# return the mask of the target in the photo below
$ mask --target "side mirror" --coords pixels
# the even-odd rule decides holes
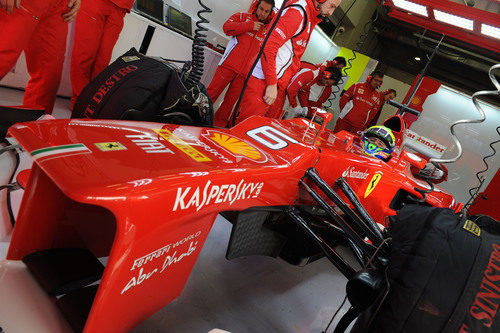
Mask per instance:
[[[420,157],[413,153],[403,150],[400,156],[401,160],[402,160],[408,163],[412,166],[419,170],[423,169],[426,165],[428,161]]]

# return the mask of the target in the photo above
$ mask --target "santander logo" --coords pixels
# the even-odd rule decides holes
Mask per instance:
[[[355,170],[355,167],[349,167],[342,173],[342,177],[347,178],[352,178],[361,179],[363,180],[367,178],[369,174],[369,172],[367,168],[365,171],[361,171]]]

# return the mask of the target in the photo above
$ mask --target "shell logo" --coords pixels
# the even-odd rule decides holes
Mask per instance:
[[[212,131],[208,131],[208,138],[230,153],[236,157],[243,157],[251,160],[257,162],[262,163],[267,161],[266,156],[260,151],[258,149],[242,140],[224,133],[216,132]]]

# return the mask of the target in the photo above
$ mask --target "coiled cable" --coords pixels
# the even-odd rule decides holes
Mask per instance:
[[[356,45],[356,49],[352,50],[353,56],[352,58],[347,59],[347,65],[344,69],[345,74],[348,75],[348,70],[349,70],[353,67],[351,63],[357,59],[357,53],[359,53],[360,52],[362,47],[368,38],[371,26],[378,20],[379,16],[379,6],[377,6],[375,12],[375,18],[372,19],[365,23],[364,28],[363,26],[363,31],[360,36],[358,42],[354,45]]]
[[[481,91],[477,92],[472,96],[472,100],[475,106],[478,110],[482,118],[478,120],[468,121],[470,122],[479,123],[484,121],[485,117],[484,112],[476,99],[480,96],[489,95],[500,95],[500,84],[494,75],[493,71],[500,68],[500,63],[492,66],[489,70],[489,75],[490,79],[494,86],[498,90],[494,91]],[[485,169],[478,171],[475,176],[478,180],[479,184],[475,187],[469,189],[470,198],[465,206],[467,208],[474,203],[477,196],[485,180],[485,177],[481,175],[487,172],[489,168],[487,160],[495,155],[497,150],[492,146],[500,141],[500,139],[492,142],[489,145],[494,152],[488,155],[483,158],[483,162],[485,165]],[[459,147],[459,152],[461,156],[462,150],[460,144],[452,129],[452,134],[453,138]],[[459,123],[468,123],[464,120],[460,120],[453,124],[452,127]],[[496,126],[496,132],[500,135],[500,126]]]
[[[467,208],[471,205],[475,203],[475,199],[477,196],[485,180],[485,176],[479,176],[481,175],[489,170],[489,166],[486,160],[490,158],[496,154],[496,151],[493,145],[500,142],[500,138],[499,140],[494,141],[489,144],[490,148],[494,151],[491,154],[486,156],[482,159],[485,166],[485,169],[478,171],[475,176],[478,180],[478,185],[469,189],[470,198],[466,204],[465,207]],[[500,137],[500,127],[499,125],[496,129]]]
[[[204,4],[203,5],[202,0],[198,0],[199,5],[204,9],[198,11],[197,15],[199,19],[196,23],[197,29],[195,30],[195,34],[192,46],[192,56],[191,71],[189,75],[186,80],[189,85],[194,86],[198,84],[203,74],[204,62],[204,48],[207,42],[207,36],[204,32],[208,31],[204,24],[211,22],[205,18],[203,14],[212,12],[212,10]]]
[[[338,85],[341,85],[344,81],[344,76],[342,76],[335,86],[332,87],[332,92],[331,97],[324,103],[328,102],[330,104],[325,107],[333,107],[333,102],[337,97],[337,95],[336,94],[340,92],[340,89]]]
[[[472,99],[473,103],[480,114],[481,118],[477,119],[467,119],[459,120],[453,123],[450,128],[451,135],[453,140],[457,147],[458,152],[456,156],[452,158],[448,159],[442,159],[432,158],[428,161],[435,164],[438,163],[450,163],[455,162],[461,157],[463,153],[463,149],[461,144],[456,134],[454,129],[457,125],[461,124],[474,123],[480,123],[484,122],[485,118],[485,114],[482,108],[479,104],[478,97],[486,95],[500,95],[500,83],[496,79],[493,73],[494,69],[500,69],[500,63],[492,66],[489,70],[489,76],[491,81],[497,90],[493,91],[480,91],[473,94]]]

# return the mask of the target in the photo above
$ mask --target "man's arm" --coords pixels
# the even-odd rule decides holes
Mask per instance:
[[[330,86],[326,86],[322,94],[319,98],[317,102],[317,103],[321,108],[323,105],[328,99],[331,95],[332,91],[332,89]]]
[[[339,104],[340,110],[342,110],[347,102],[352,98],[354,94],[355,84],[353,84],[342,96],[340,99]]]
[[[304,22],[304,15],[301,10],[292,7],[284,10],[283,14],[278,18],[278,22],[275,28],[270,35],[260,59],[267,86],[263,98],[264,102],[269,105],[273,104],[276,99],[277,93],[276,55],[279,49],[286,41],[290,40],[299,29]]]
[[[302,106],[307,106],[307,99],[304,104],[304,100],[300,98],[301,95],[298,94],[300,89],[304,87],[305,89],[309,83],[314,77],[313,71],[307,70],[294,77],[292,81],[289,85],[287,89],[287,93],[290,104],[293,108],[297,107],[297,96],[299,95],[299,101]]]
[[[252,20],[246,20],[247,16],[245,13],[235,13],[224,23],[223,28],[225,34],[229,36],[233,36],[242,34],[246,32],[255,30],[255,24],[259,25],[259,29],[262,24],[261,22],[255,22]]]
[[[299,9],[293,8],[287,8],[279,19],[277,25],[270,35],[263,52],[261,59],[265,79],[267,86],[277,84],[276,63],[276,58],[279,48],[294,36],[302,25],[304,19],[303,12]]]

